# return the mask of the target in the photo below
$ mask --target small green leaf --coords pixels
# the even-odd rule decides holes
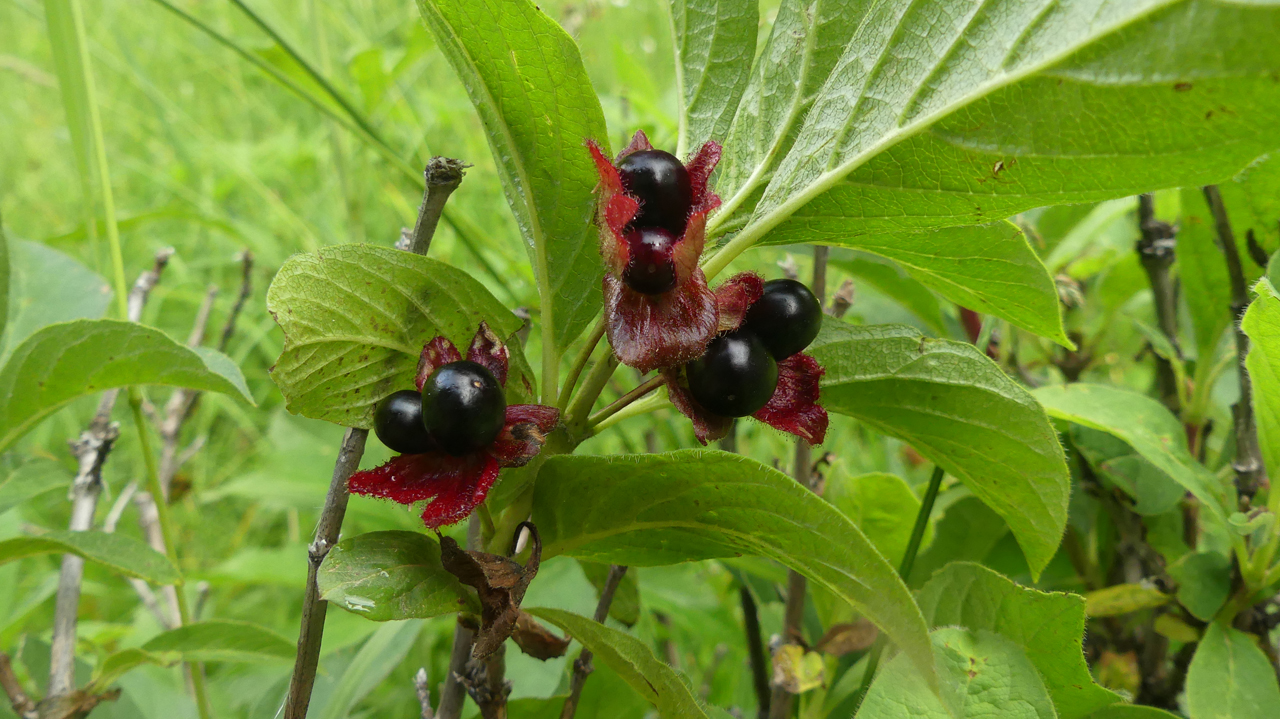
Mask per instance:
[[[1168,573],[1179,585],[1177,596],[1179,602],[1194,616],[1203,621],[1211,621],[1226,601],[1231,591],[1231,560],[1216,552],[1202,551],[1188,554],[1168,567]]]
[[[966,496],[957,500],[947,508],[943,516],[935,525],[934,539],[916,558],[909,584],[914,587],[920,586],[941,569],[952,562],[963,561],[981,562],[1009,531],[1003,519],[981,500],[973,496]]]
[[[161,331],[135,323],[104,319],[72,321],[48,326],[30,336],[18,346],[0,372],[0,451],[10,446],[31,428],[71,400],[86,394],[132,385],[167,385],[229,394],[253,403],[238,366],[227,356],[207,348],[192,349],[170,338]]]
[[[1253,516],[1240,512],[1234,512],[1228,518],[1228,525],[1238,536],[1248,536],[1258,531],[1269,527],[1274,523],[1275,515],[1265,511],[1254,511]]]
[[[640,617],[640,604],[639,585],[636,572],[625,572],[615,591],[614,597],[609,609],[609,616],[619,622],[629,627],[636,624]],[[609,565],[585,561],[579,561],[584,574],[598,592],[603,591],[610,569]]]
[[[155,653],[136,648],[130,648],[109,655],[95,667],[90,686],[89,691],[94,692],[104,692],[118,679],[132,669],[147,664],[163,666],[168,666],[179,661],[178,655]]]
[[[1265,465],[1271,477],[1280,477],[1280,293],[1270,280],[1262,279],[1254,286],[1256,296],[1246,312],[1241,325],[1250,340],[1250,349],[1245,361],[1252,382],[1258,437]],[[1272,492],[1272,511],[1280,511],[1280,492]]]
[[[35,555],[54,553],[71,553],[102,565],[122,575],[139,578],[158,585],[175,584],[181,579],[178,570],[166,557],[139,540],[123,535],[93,531],[76,532],[57,530],[34,536],[16,538],[0,542],[0,564]]]
[[[1089,715],[1088,719],[1180,719],[1177,715],[1152,707],[1128,704],[1116,704]]]
[[[677,83],[681,101],[681,135],[677,154],[683,156],[709,140],[724,142],[749,77],[757,40],[759,15],[758,0],[673,0],[670,7],[676,55]]]
[[[11,270],[10,303],[8,309],[8,322],[0,358],[6,358],[13,348],[39,329],[51,324],[79,319],[98,319],[104,316],[112,297],[108,283],[100,276],[73,258],[41,243],[17,241],[8,245]],[[51,277],[60,278],[56,284],[47,280]]]
[[[33,459],[17,467],[7,478],[0,482],[0,515],[30,499],[56,489],[67,487],[73,479],[70,473],[57,462],[46,459]]]
[[[1072,425],[1070,434],[1072,442],[1099,474],[1134,500],[1133,511],[1144,516],[1162,515],[1176,507],[1187,491],[1169,476],[1139,454],[1123,440],[1106,432],[1079,425]]]
[[[1153,587],[1141,584],[1119,584],[1085,594],[1087,615],[1093,617],[1116,616],[1146,609],[1162,606],[1170,601],[1170,596]]]
[[[1182,190],[1181,197],[1182,214],[1180,219],[1177,240],[1178,275],[1192,327],[1195,333],[1198,383],[1213,366],[1223,342],[1223,334],[1230,326],[1231,287],[1223,254],[1217,243],[1217,237],[1213,218],[1200,187],[1190,187]]]
[[[209,620],[179,627],[160,634],[144,644],[141,649],[153,653],[175,653],[188,662],[226,662],[249,663],[292,661],[296,653],[295,643],[268,628],[248,622],[225,620]]]
[[[944,694],[955,711],[949,711],[935,695],[925,689],[915,668],[899,656],[888,662],[872,684],[857,714],[859,719],[951,719],[955,717],[1018,717],[1022,719],[1058,719],[1042,678],[1021,648],[1009,639],[991,631],[956,628],[936,629],[931,635],[937,662],[944,679]]]
[[[964,483],[1003,518],[1017,538],[1036,577],[1056,552],[1066,522],[1070,479],[1056,432],[1035,399],[971,344],[925,338],[917,330],[903,326],[855,326],[829,319],[808,351],[824,368],[821,402],[830,411],[854,417],[874,429],[902,439]]]
[[[464,355],[482,319],[505,341],[520,327],[520,321],[478,282],[462,271],[435,260],[386,247],[346,244],[292,257],[276,275],[267,294],[267,305],[285,333],[284,349],[272,372],[291,412],[345,426],[371,428],[375,403],[393,392],[413,387],[413,378],[423,346],[437,335],[448,337]],[[506,386],[508,402],[528,401],[534,394],[531,373],[517,342],[507,343],[512,362]]]
[[[864,228],[860,220],[837,216],[816,215],[811,209],[803,218],[796,217],[765,237],[761,244],[789,244],[806,242],[853,248],[890,259],[902,266],[912,277],[956,303],[982,313],[995,315],[1065,346],[1073,346],[1064,333],[1055,283],[1019,228],[1006,221],[983,225],[896,232]]]
[[[915,516],[920,508],[920,501],[902,478],[888,473],[871,473],[851,477],[841,463],[829,472],[823,497],[848,517],[867,537],[881,554],[892,563],[901,563],[912,531]]]
[[[1230,505],[1217,478],[1191,456],[1187,449],[1186,436],[1183,426],[1164,406],[1152,398],[1123,388],[1096,384],[1076,383],[1068,385],[1045,386],[1035,390],[1034,394],[1051,416],[1112,434],[1127,443],[1144,458],[1200,499],[1217,521],[1224,522],[1226,518],[1225,508]]]
[[[1156,617],[1153,626],[1156,632],[1174,641],[1185,643],[1194,643],[1199,641],[1201,637],[1201,632],[1173,614],[1164,613]]]
[[[1273,719],[1280,704],[1280,692],[1275,671],[1253,637],[1235,629],[1214,623],[1208,629],[1197,648],[1188,670],[1186,682],[1186,701],[1191,719]]]
[[[988,568],[972,563],[954,563],[939,572],[919,591],[920,604],[931,626],[960,626],[968,629],[995,632],[1018,646],[1043,678],[1060,719],[1076,719],[1117,701],[1120,697],[1093,682],[1082,654],[1082,639],[1085,628],[1085,603],[1079,595],[1043,592],[1018,585]]]
[[[592,652],[595,659],[610,667],[638,693],[657,708],[660,716],[684,719],[707,718],[707,714],[676,672],[656,657],[644,643],[632,636],[567,611],[547,608],[531,608],[526,611],[559,627]]]
[[[593,219],[595,200],[592,192],[599,179],[584,142],[592,139],[607,147],[607,130],[602,110],[573,39],[559,25],[529,0],[419,0],[419,8],[428,28],[465,87],[483,123],[506,196],[525,241],[538,282],[541,322],[544,326],[544,353],[566,347],[596,314],[601,303],[600,280],[603,273]]]
[[[426,534],[404,531],[383,531],[360,535],[341,541],[329,552],[320,568],[318,582],[321,598],[345,609],[376,621],[431,617],[463,610],[479,612],[479,605],[474,594],[441,566],[439,542]]]
[[[798,571],[853,606],[894,640],[900,649],[931,675],[927,630],[913,599],[893,568],[847,517],[782,473],[750,459],[718,451],[694,450],[667,453],[602,457],[559,455],[546,459],[535,484],[533,519],[543,538],[545,559],[562,553],[590,561],[638,566],[652,566],[748,554],[772,558]]]

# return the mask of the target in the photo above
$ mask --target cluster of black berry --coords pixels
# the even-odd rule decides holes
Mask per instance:
[[[742,324],[737,330],[719,335],[712,340],[703,356],[685,366],[690,392],[696,401],[708,411],[726,417],[740,417],[752,415],[765,406],[773,395],[778,383],[778,363],[806,348],[818,334],[822,320],[821,306],[814,294],[802,283],[789,279],[778,279],[765,282],[762,296],[750,307]]]
[[[690,176],[684,165],[673,154],[657,149],[634,152],[626,156],[617,167],[624,190],[640,202],[639,210],[628,225],[625,238],[629,248],[629,260],[623,273],[623,281],[634,291],[649,295],[658,295],[672,290],[677,284],[675,266],[672,260],[673,246],[684,231],[692,204],[692,189]]]
[[[403,454],[421,454],[438,449],[452,456],[464,456],[492,443],[505,425],[506,402],[502,386],[488,369],[476,362],[461,360],[440,366],[426,379],[421,391],[403,390],[389,395],[376,409],[374,426],[377,437],[389,448]]]

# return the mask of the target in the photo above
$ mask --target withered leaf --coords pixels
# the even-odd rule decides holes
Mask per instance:
[[[549,630],[542,625],[526,612],[520,610],[512,637],[522,651],[527,655],[543,661],[563,656],[566,652],[571,640],[567,637],[562,638]]]
[[[520,605],[529,584],[537,574],[542,546],[536,527],[530,522],[522,522],[515,531],[518,537],[521,528],[528,527],[531,541],[531,554],[528,563],[523,566],[509,557],[461,549],[455,540],[447,536],[440,536],[442,566],[461,582],[477,590],[482,608],[481,623],[473,648],[473,656],[482,659],[496,651],[515,629],[520,613]]]
[[[866,650],[871,647],[878,635],[878,629],[869,621],[865,619],[860,619],[853,623],[844,623],[833,625],[822,637],[815,648],[819,651],[834,656],[842,656],[853,652]]]

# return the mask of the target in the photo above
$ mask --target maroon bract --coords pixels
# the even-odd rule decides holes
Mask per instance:
[[[559,411],[553,407],[533,404],[507,405],[504,425],[495,440],[479,450],[463,456],[453,456],[438,450],[417,454],[400,454],[379,467],[354,474],[348,484],[351,493],[388,499],[407,505],[430,499],[423,511],[422,518],[427,527],[434,528],[455,523],[468,516],[484,500],[502,468],[522,466],[538,454],[546,438],[559,421]],[[504,385],[507,377],[508,352],[497,336],[482,322],[470,346],[466,359],[484,366]],[[447,338],[438,335],[423,347],[415,382],[420,390],[425,380],[438,367],[464,358]]]
[[[819,382],[824,370],[813,357],[803,353],[797,353],[778,363],[778,380],[776,389],[766,405],[751,416],[775,428],[794,435],[813,445],[824,441],[829,419],[825,409],[817,404],[820,392]],[[734,419],[717,415],[700,406],[690,393],[683,367],[663,369],[663,375],[672,404],[692,421],[697,439],[703,444],[727,436]],[[742,273],[731,278],[717,288],[714,294],[718,304],[719,330],[725,332],[737,329],[750,306],[760,298],[763,285],[762,279],[752,273]]]
[[[697,263],[705,244],[705,226],[708,213],[720,205],[720,198],[707,187],[708,180],[720,157],[721,147],[712,141],[705,144],[685,166],[690,178],[691,208],[682,233],[669,244],[650,242],[640,245],[643,235],[630,225],[640,206],[639,200],[625,191],[617,168],[593,141],[588,143],[600,176],[600,195],[597,218],[601,239],[601,252],[608,270],[603,281],[606,330],[612,349],[620,361],[643,372],[678,365],[698,357],[717,331],[716,302]],[[616,162],[633,153],[653,149],[643,132],[638,132]],[[629,264],[633,280],[641,269],[644,277],[675,276],[670,289],[664,289],[668,283],[636,283],[626,281]],[[641,268],[631,262],[637,253],[644,255]]]

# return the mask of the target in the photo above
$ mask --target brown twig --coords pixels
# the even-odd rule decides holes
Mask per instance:
[[[119,434],[119,426],[111,421],[111,414],[120,391],[115,389],[103,393],[96,413],[89,426],[71,446],[71,451],[78,461],[78,471],[70,491],[72,510],[68,529],[72,531],[86,531],[91,528],[102,486],[101,470]],[[69,554],[63,556],[55,603],[55,612],[51,651],[48,697],[55,698],[71,695],[75,689],[74,664],[78,608],[85,560],[78,556]],[[151,290],[157,285],[173,251],[170,247],[156,253],[153,267],[141,274],[127,297],[127,319],[134,322],[139,321]]]
[[[1211,185],[1203,187],[1204,195],[1214,218],[1216,231],[1226,260],[1232,295],[1230,310],[1238,360],[1237,372],[1240,398],[1232,408],[1236,439],[1236,456],[1233,465],[1237,478],[1236,482],[1242,503],[1247,503],[1265,482],[1266,474],[1262,460],[1253,408],[1251,380],[1245,366],[1245,359],[1249,349],[1249,340],[1241,328],[1240,321],[1249,303],[1248,291],[1239,253],[1226,210],[1217,186]]]
[[[367,429],[348,428],[342,442],[313,542],[308,551],[309,565],[295,665],[283,714],[284,719],[305,719],[317,671],[327,605],[318,594],[318,571],[325,557],[338,540],[348,500],[347,482],[358,467],[368,435]],[[411,251],[425,255],[447,198],[461,181],[463,164],[458,160],[436,157],[431,160],[426,169],[427,186],[414,233]],[[442,709],[440,716],[444,719],[456,719],[445,714]],[[442,189],[451,183],[447,192]]]
[[[8,697],[14,713],[21,719],[37,719],[37,705],[27,695],[13,671],[10,659],[6,653],[0,652],[0,686]]]
[[[1176,258],[1176,240],[1174,226],[1154,218],[1154,197],[1150,193],[1139,195],[1138,215],[1141,237],[1135,245],[1142,266],[1151,286],[1158,327],[1175,351],[1181,356],[1177,324],[1177,286],[1169,272]],[[1172,360],[1154,352],[1157,371],[1157,379],[1162,402],[1175,414],[1180,411],[1179,392],[1177,377],[1172,365]]]
[[[593,654],[585,646],[574,663],[574,670],[570,686],[570,695],[566,700],[561,712],[560,719],[572,719],[576,711],[585,682],[593,669],[592,662]],[[601,593],[593,618],[598,623],[604,623],[617,589],[627,570],[627,566],[611,565],[609,573]]]
[[[456,624],[449,665],[441,690],[441,699],[437,711],[437,719],[458,719],[461,714],[466,692],[466,688],[463,682],[475,639],[475,632],[462,621],[461,616]],[[469,551],[479,549],[481,544],[481,524],[479,518],[473,514],[468,523],[466,544]]]
[[[434,719],[434,714],[431,707],[430,700],[430,693],[428,676],[425,668],[420,668],[415,675],[413,680],[416,694],[420,704],[421,710],[420,719]]]
[[[771,695],[768,672],[768,666],[758,614],[758,608],[749,588],[744,585],[740,587],[740,599],[744,617],[744,628],[748,644],[750,664],[752,672],[753,685],[757,700],[757,719],[766,719],[769,715],[769,710]]]

